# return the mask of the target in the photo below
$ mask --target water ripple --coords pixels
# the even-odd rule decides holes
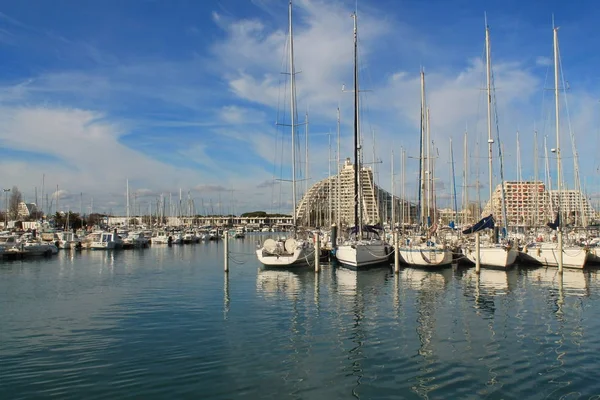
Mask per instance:
[[[319,276],[310,270],[270,271],[258,266],[250,256],[246,264],[234,266],[225,278],[222,269],[222,244],[205,243],[192,246],[157,247],[138,252],[107,253],[103,252],[60,253],[56,258],[0,264],[0,363],[2,370],[0,398],[23,399],[43,397],[104,399],[125,398],[262,398],[266,399],[347,398],[511,398],[546,399],[600,398],[600,382],[595,378],[600,359],[600,280],[598,271],[566,271],[562,278],[552,269],[516,268],[507,272],[484,270],[478,277],[472,269],[457,268],[431,272],[408,268],[395,275],[387,268],[356,272],[325,265]],[[232,248],[240,254],[251,253],[254,241],[233,241]]]

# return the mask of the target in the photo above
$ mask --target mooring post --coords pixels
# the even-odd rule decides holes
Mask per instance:
[[[228,246],[229,236],[227,231],[225,231],[224,240],[224,272],[228,274],[229,268],[229,255]]]
[[[476,232],[475,241],[476,250],[475,253],[476,259],[475,263],[476,267],[476,273],[479,274],[480,272],[481,267],[480,256],[480,232]]]
[[[399,272],[399,235],[397,231],[393,232],[394,253],[394,271],[397,275]]]
[[[315,265],[314,263],[315,272],[318,273],[320,269],[320,239],[319,232],[315,232],[315,242],[314,251]]]
[[[559,226],[557,231],[558,251],[558,270],[559,274],[563,274],[563,233]]]

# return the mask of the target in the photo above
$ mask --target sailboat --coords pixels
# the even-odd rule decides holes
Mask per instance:
[[[359,151],[359,106],[358,67],[357,16],[355,12],[352,16],[354,20],[354,183],[354,226],[350,229],[349,238],[336,248],[336,257],[339,263],[343,266],[357,270],[377,265],[381,265],[388,262],[390,250],[390,246],[383,241],[379,235],[383,232],[379,227],[364,225],[362,223],[362,200],[360,180],[361,170]]]
[[[433,163],[431,162],[430,151],[429,111],[426,106],[425,93],[425,78],[424,71],[421,71],[421,134],[420,172],[419,177],[420,182],[419,205],[420,223],[423,235],[420,235],[404,238],[398,248],[399,254],[402,261],[411,266],[429,268],[447,266],[452,263],[452,250],[439,242],[434,235],[437,229],[437,223],[434,222],[433,226],[429,226],[431,221],[430,211],[435,210],[433,170]]]
[[[476,234],[485,229],[495,229],[495,220],[493,216],[494,209],[492,156],[493,152],[492,147],[494,141],[492,137],[492,104],[491,81],[491,63],[490,48],[489,27],[486,21],[486,46],[487,108],[488,148],[489,198],[491,214],[484,218],[472,227],[462,232],[466,235]],[[479,262],[481,266],[495,268],[508,268],[514,263],[518,254],[518,250],[508,243],[496,243],[492,234],[489,242],[486,242],[480,245],[479,254]],[[477,257],[476,244],[472,243],[466,243],[463,247],[463,255],[474,265],[477,261]]]
[[[568,268],[583,269],[588,257],[588,249],[578,246],[564,246],[562,241],[563,229],[563,219],[561,216],[561,188],[562,184],[561,167],[559,109],[559,64],[558,41],[558,27],[553,28],[555,87],[555,114],[556,136],[557,174],[557,179],[558,205],[555,221],[547,224],[549,228],[556,231],[555,241],[551,242],[533,242],[526,245],[520,255],[523,260],[528,263],[539,264],[546,266],[559,267],[562,271],[562,267]]]
[[[289,18],[289,30],[290,94],[291,141],[292,147],[292,188],[293,218],[292,237],[276,239],[268,238],[264,242],[256,251],[257,258],[264,265],[270,267],[284,267],[307,266],[314,263],[315,249],[313,242],[311,240],[301,239],[298,236],[297,218],[296,179],[296,150],[295,146],[297,113],[296,106],[296,99],[294,59],[292,15],[292,1],[290,0],[288,16]]]

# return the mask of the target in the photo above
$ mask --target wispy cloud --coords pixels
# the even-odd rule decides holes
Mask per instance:
[[[95,13],[96,23],[132,21],[136,24],[116,23],[104,35],[73,22],[67,30],[58,15],[40,23],[14,5],[0,14],[0,44],[8,51],[0,84],[0,163],[6,185],[18,184],[32,193],[45,175],[46,191],[57,184],[75,197],[82,192],[88,204],[93,196],[96,209],[123,207],[126,178],[136,196],[147,201],[180,188],[202,198],[227,192],[235,197],[238,210],[289,206],[289,186],[273,179],[290,179],[291,143],[289,123],[289,87],[285,83],[288,69],[286,1],[256,0],[233,8],[228,2],[195,4],[193,10],[180,13],[172,7],[157,6],[165,15],[126,15],[127,9],[107,6]],[[375,2],[359,5],[359,46],[363,158],[370,160],[374,151],[383,164],[374,164],[379,181],[385,188],[390,180],[389,162],[394,148],[397,166],[401,145],[413,158],[418,152],[420,117],[419,66],[425,66],[428,104],[431,110],[431,135],[440,155],[435,162],[444,173],[449,161],[448,140],[454,137],[455,160],[462,160],[462,133],[468,129],[471,162],[476,165],[487,144],[485,67],[481,57],[484,35],[480,9],[468,8],[446,16],[447,6],[404,5],[402,10]],[[299,119],[309,110],[310,166],[301,154],[300,173],[314,181],[324,178],[334,159],[352,155],[353,96],[341,89],[352,90],[353,22],[349,16],[356,4],[347,1],[299,0],[294,2],[295,46]],[[505,174],[515,176],[516,131],[520,129],[522,154],[532,154],[534,126],[541,136],[552,134],[553,126],[546,74],[552,63],[550,37],[537,19],[529,20],[503,9],[492,35],[492,46],[497,122],[505,148]],[[598,126],[595,75],[581,73],[578,63],[568,91],[570,120],[578,142],[586,141],[579,154],[586,171],[592,171],[597,144],[590,145],[589,134]],[[330,150],[328,132],[336,132],[336,107],[342,114],[340,154],[336,154],[335,133]],[[562,115],[565,152],[570,148],[566,115]],[[412,157],[407,163],[408,180],[413,181],[417,163]],[[536,35],[543,31],[543,39],[526,40],[513,35]],[[472,167],[473,180],[486,169]],[[304,125],[297,129],[303,147]],[[576,46],[575,39],[567,37],[566,46]],[[564,59],[565,71],[570,73],[570,59]],[[155,21],[182,21],[176,26]],[[191,18],[186,14],[203,16],[201,22]],[[532,175],[530,160],[524,174]],[[278,184],[277,196],[269,188]]]

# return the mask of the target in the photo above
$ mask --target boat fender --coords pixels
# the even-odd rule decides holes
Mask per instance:
[[[58,239],[55,243],[56,247],[59,248],[60,246],[59,247],[59,242]]]
[[[168,240],[168,245],[171,245],[173,240],[171,235],[170,237],[169,235]]]
[[[388,246],[384,246],[384,249],[385,255],[389,255],[389,248]]]
[[[537,251],[537,256],[541,256],[541,248],[538,248]]]

